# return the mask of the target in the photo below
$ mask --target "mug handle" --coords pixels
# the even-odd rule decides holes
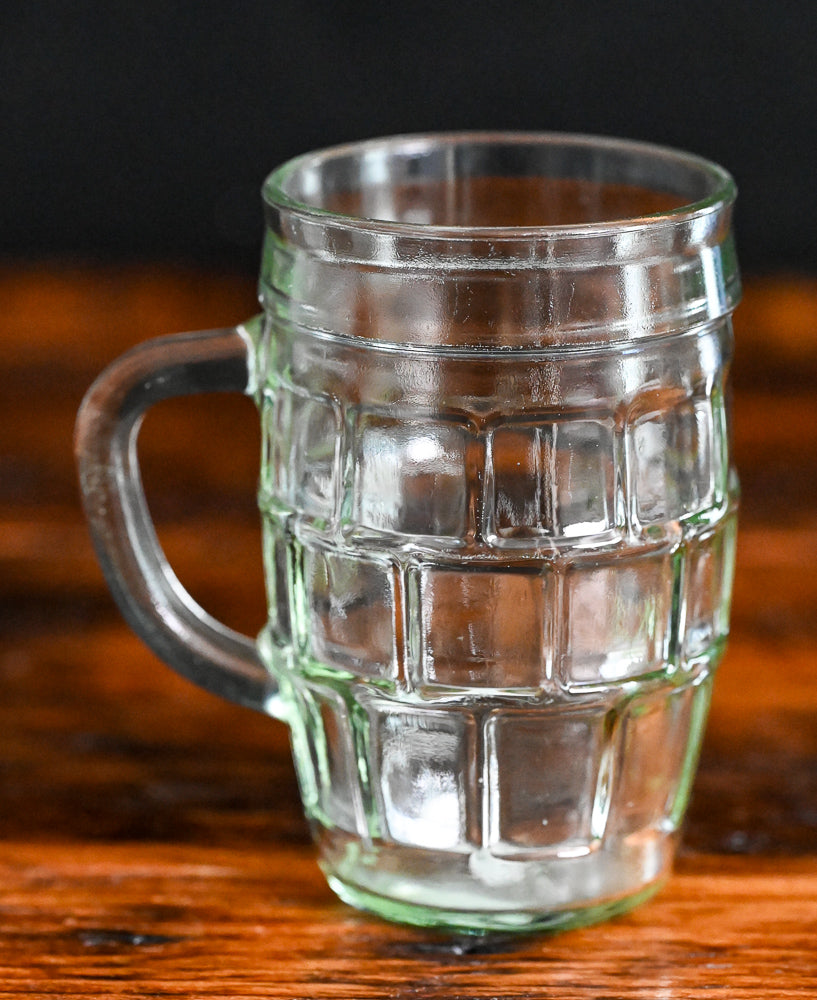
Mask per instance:
[[[202,609],[182,586],[164,556],[146,502],[135,446],[143,414],[156,402],[177,396],[222,391],[254,394],[254,341],[249,329],[258,319],[241,326],[164,337],[142,343],[113,362],[88,390],[77,416],[75,444],[82,498],[94,545],[109,587],[127,622],[149,647],[173,669],[204,688],[227,699],[279,717],[278,687],[261,659],[254,641],[219,622]]]

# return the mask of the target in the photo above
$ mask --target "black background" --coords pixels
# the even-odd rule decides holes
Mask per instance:
[[[260,183],[272,167],[292,155],[337,142],[399,132],[480,128],[562,130],[625,136],[679,146],[715,159],[734,172],[740,189],[737,231],[744,271],[809,271],[817,268],[817,202],[813,180],[817,156],[817,5],[811,0],[773,3],[671,2],[537,2],[402,4],[284,0],[174,3],[170,0],[13,2],[0,12],[0,253],[5,259],[166,260],[252,273],[257,267],[260,238]]]

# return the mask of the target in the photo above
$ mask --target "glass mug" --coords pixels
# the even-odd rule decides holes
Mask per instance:
[[[737,483],[730,465],[726,380],[732,351],[731,314],[741,294],[730,224],[735,185],[719,166],[677,151],[618,140],[543,134],[451,134],[371,140],[305,155],[277,169],[265,183],[266,234],[260,285],[263,314],[241,326],[149,341],[119,359],[89,390],[78,421],[77,446],[86,511],[109,585],[131,625],[162,659],[202,686],[288,723],[303,802],[329,883],[344,900],[388,918],[467,931],[554,928],[596,921],[645,899],[668,874],[697,759],[714,675],[726,642],[734,557]],[[259,491],[269,618],[257,643],[226,628],[193,603],[162,556],[140,486],[135,441],[141,415],[158,399],[215,390],[245,391],[257,400],[264,438]]]

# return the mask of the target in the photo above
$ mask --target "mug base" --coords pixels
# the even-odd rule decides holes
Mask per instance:
[[[665,884],[666,876],[630,896],[601,904],[549,913],[521,913],[517,912],[477,913],[470,911],[447,910],[407,903],[380,896],[356,886],[350,885],[329,874],[327,880],[331,888],[342,901],[358,909],[396,923],[469,935],[483,935],[495,933],[555,933],[602,922],[627,912],[652,898]]]
[[[394,922],[464,934],[553,932],[598,923],[636,907],[654,895],[668,879],[675,851],[676,836],[655,831],[650,838],[619,842],[615,851],[605,848],[584,857],[507,861],[482,854],[441,856],[439,852],[401,847],[393,844],[368,847],[339,831],[323,830],[319,836],[321,864],[330,887],[344,902]]]

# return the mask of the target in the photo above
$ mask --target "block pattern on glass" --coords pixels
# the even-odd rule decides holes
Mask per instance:
[[[499,551],[510,548],[535,549],[583,543],[601,547],[667,522],[693,519],[724,506],[727,463],[723,398],[719,389],[640,393],[626,409],[624,419],[616,411],[560,415],[544,412],[535,419],[494,421],[481,432],[455,414],[401,416],[392,409],[348,409],[345,422],[340,419],[340,404],[281,384],[264,404],[265,453],[263,495],[321,527],[331,527],[340,515],[345,537],[376,540],[451,549],[477,540]]]
[[[666,669],[671,665],[670,640],[673,630],[673,612],[678,612],[675,599],[682,564],[672,544],[651,551],[618,553],[602,562],[580,559],[568,567],[564,575],[565,601],[561,622],[564,639],[560,655],[560,679],[567,688],[623,682]]]
[[[337,549],[308,532],[296,538],[287,522],[269,513],[265,518],[265,551],[270,599],[269,631],[278,647],[292,646],[295,654],[364,680],[388,682],[430,697],[447,697],[458,691],[484,695],[493,691],[520,697],[562,691],[580,694],[675,672],[710,656],[725,642],[734,558],[735,519],[732,512],[714,526],[706,525],[678,540],[617,549],[604,555],[579,553],[570,560],[538,560],[513,564],[501,562],[449,563],[405,560],[384,553],[368,556],[357,548]]]
[[[414,677],[418,685],[454,688],[494,689],[528,694],[541,688],[551,672],[553,639],[554,575],[549,567],[466,566],[423,565],[410,570],[410,596],[409,614],[413,627],[409,661],[416,666]]]
[[[360,414],[356,423],[352,453],[353,485],[350,507],[352,524],[368,533],[372,531],[421,538],[433,544],[450,544],[463,538],[467,530],[468,495],[467,456],[471,435],[465,426],[453,421],[411,418],[401,419],[389,414],[368,412]]]
[[[279,374],[264,403],[268,469],[262,482],[272,659],[293,694],[293,743],[308,811],[318,825],[379,845],[397,845],[435,857],[460,854],[486,884],[518,877],[518,859],[581,859],[615,854],[615,844],[654,844],[680,822],[703,728],[710,678],[724,647],[734,551],[734,516],[729,511],[724,415],[716,334],[698,370],[686,356],[662,384],[658,364],[644,353],[614,365],[598,361],[591,392],[584,361],[550,367],[540,385],[525,365],[479,368],[485,411],[470,407],[452,359],[401,361],[399,373],[384,355],[353,365],[347,347],[340,368],[315,349],[296,386]],[[507,413],[514,385],[526,395]]]
[[[294,584],[293,576],[296,553],[294,542],[287,529],[285,520],[275,516],[267,511],[262,518],[263,548],[268,614],[267,633],[278,648],[292,648],[295,643],[293,624],[293,617],[297,618],[300,601],[296,600],[300,590]]]
[[[419,847],[442,849],[462,849],[473,839],[469,834],[469,808],[472,812],[477,804],[474,799],[475,722],[468,711],[455,707],[444,709],[411,706],[384,700],[365,699],[370,721],[370,757],[367,770],[371,775],[373,801],[377,804],[386,839]]]
[[[493,707],[469,703],[414,705],[361,688],[353,689],[354,712],[336,692],[296,677],[300,714],[293,731],[293,747],[308,813],[324,825],[369,838],[420,848],[468,853],[478,851],[499,859],[578,858],[602,849],[609,840],[673,832],[682,818],[701,741],[712,676],[704,669],[676,686],[652,688],[633,698],[598,698],[574,705],[493,702]]]
[[[262,413],[263,450],[261,491],[265,498],[274,498],[276,502],[298,513],[300,517],[327,524],[334,515],[340,460],[340,419],[336,408],[329,400],[312,396],[303,391],[280,385],[264,402]]]
[[[686,592],[684,632],[684,652],[687,659],[707,654],[710,649],[726,640],[729,628],[729,616],[735,557],[737,519],[734,510],[713,527],[690,538],[686,562]]]
[[[624,713],[616,758],[615,793],[612,797],[607,831],[610,836],[626,836],[650,829],[673,830],[682,817],[689,791],[689,785],[700,747],[711,690],[712,673],[705,672],[683,686],[666,690],[650,691],[633,699]]]
[[[349,715],[345,702],[334,690],[304,681],[295,686],[295,696],[299,704],[292,732],[294,756],[303,798],[308,814],[326,826],[339,828],[363,836],[367,835],[361,784]]]
[[[490,432],[486,478],[486,538],[498,547],[527,547],[536,539],[598,536],[623,525],[622,507],[615,494],[616,468],[614,425],[612,418],[579,419],[563,421],[500,425]]]
[[[713,412],[713,399],[705,397],[683,398],[662,408],[661,394],[655,393],[637,402],[629,429],[631,459],[629,465],[630,493],[634,500],[633,520],[640,524],[652,524],[689,517],[712,505],[717,479],[716,450],[719,446],[716,436],[720,415]],[[648,409],[652,402],[658,408]]]
[[[370,559],[356,553],[336,551],[314,545],[304,546],[303,571],[305,602],[308,618],[305,638],[310,656],[318,662],[341,668],[362,677],[385,678],[394,676],[396,668],[396,648],[394,572],[389,562]]]
[[[586,712],[560,709],[496,710],[486,724],[485,740],[486,780],[485,810],[486,844],[494,855],[501,857],[523,853],[530,857],[556,853],[562,856],[580,856],[599,844],[604,832],[609,802],[610,746],[606,726],[607,713],[603,707]]]

